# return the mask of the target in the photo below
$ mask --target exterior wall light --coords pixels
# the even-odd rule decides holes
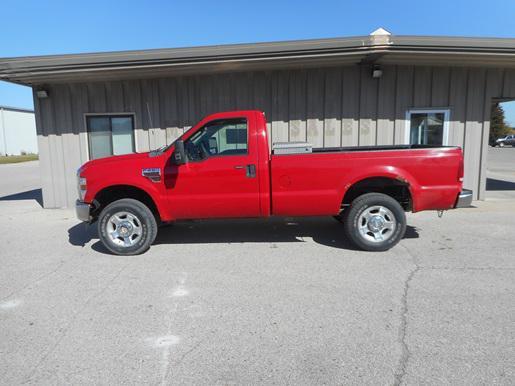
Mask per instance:
[[[383,70],[379,67],[374,67],[372,71],[372,77],[375,79],[381,78],[383,74]]]
[[[41,99],[48,98],[49,95],[47,90],[41,89],[40,89],[36,91],[36,94],[37,98]]]

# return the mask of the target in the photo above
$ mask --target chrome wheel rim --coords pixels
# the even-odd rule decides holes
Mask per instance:
[[[383,206],[372,206],[365,209],[360,215],[358,219],[358,224],[359,234],[364,240],[375,243],[380,243],[385,241],[392,237],[397,226],[395,217],[389,209]]]
[[[135,245],[142,237],[142,224],[138,217],[131,213],[123,211],[114,214],[109,218],[106,224],[106,232],[111,242],[116,245],[127,248]]]

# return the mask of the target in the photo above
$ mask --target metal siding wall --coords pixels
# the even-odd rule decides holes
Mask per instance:
[[[452,68],[450,78],[449,105],[451,109],[451,119],[449,137],[449,145],[462,146],[464,142],[465,119],[466,113],[466,98],[468,86],[468,70],[464,68]]]
[[[272,109],[269,118],[271,121],[272,132],[271,133],[272,143],[279,142],[286,142],[290,140],[289,123],[289,95],[288,72],[286,71],[272,72],[272,93],[271,91]]]
[[[394,132],[396,108],[396,100],[395,95],[397,76],[397,70],[394,66],[390,71],[386,71],[379,80],[378,88],[377,115],[377,120],[376,145],[382,145],[390,144],[394,143]]]
[[[342,71],[336,67],[325,71],[324,100],[324,107],[323,116],[324,120],[323,139],[324,146],[329,147],[337,147],[341,145],[341,138],[342,124],[341,111],[342,103],[341,99],[342,95]]]
[[[413,82],[413,72],[414,74],[413,66],[397,66],[397,75],[395,93],[393,97],[395,100],[395,114],[394,137],[394,144],[403,144],[405,141],[406,111],[412,106]]]
[[[360,110],[361,76],[360,77],[361,69],[357,66],[356,66],[342,68],[342,102],[341,106],[342,110],[342,129],[341,142],[342,146],[357,146],[359,142],[359,126]]]
[[[507,69],[505,72],[504,76],[504,80],[502,93],[502,97],[505,98],[515,98],[515,69]]]
[[[307,124],[306,131],[307,141],[311,143],[315,147],[324,147],[324,109],[325,89],[324,91],[325,82],[324,78],[325,72],[324,70],[317,69],[308,71],[307,86],[307,103],[306,101]]]
[[[264,110],[268,119],[272,142],[309,140],[316,146],[341,146],[403,143],[405,134],[405,115],[408,108],[450,107],[451,111],[450,144],[461,146],[465,143],[466,165],[465,187],[474,189],[478,198],[478,188],[484,189],[484,178],[479,180],[480,169],[484,177],[484,160],[481,156],[486,136],[489,104],[492,96],[515,96],[515,72],[506,70],[501,81],[498,72],[463,68],[400,66],[383,66],[383,77],[376,79],[371,78],[371,67],[366,65],[312,69],[300,69],[190,76],[171,78],[101,82],[50,86],[50,98],[35,101],[43,183],[43,199],[46,207],[62,207],[73,203],[75,196],[75,169],[87,160],[87,138],[84,125],[84,113],[135,112],[136,147],[138,151],[146,151],[171,142],[205,115],[218,111],[255,108]],[[504,84],[484,91],[491,77]]]
[[[374,145],[376,141],[377,119],[377,100],[378,80],[371,77],[371,68],[365,66],[362,67],[360,72],[361,80],[360,105],[359,109],[360,113],[359,120],[359,139],[358,144],[361,146]]]
[[[477,198],[479,194],[477,190],[479,185],[480,155],[482,146],[481,142],[482,138],[482,127],[484,108],[485,105],[484,96],[485,79],[486,69],[470,69],[468,90],[466,100],[467,100],[465,124],[465,137],[463,146],[464,152],[465,165],[464,188],[473,189]]]

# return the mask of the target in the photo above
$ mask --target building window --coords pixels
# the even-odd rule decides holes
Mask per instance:
[[[248,153],[247,144],[248,138],[247,123],[245,119],[235,119],[217,120],[208,123],[185,142],[185,147],[188,157],[192,161],[199,161],[212,156],[243,155]]]
[[[126,154],[134,152],[134,121],[132,115],[92,115],[86,117],[87,130],[88,134],[89,152],[89,158],[93,159],[116,155]]]
[[[408,144],[431,145],[448,145],[449,110],[423,109],[425,110],[411,110],[407,111],[405,140]]]

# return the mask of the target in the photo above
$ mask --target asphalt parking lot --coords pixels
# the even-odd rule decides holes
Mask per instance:
[[[187,222],[163,229],[149,252],[137,257],[120,257],[107,254],[97,239],[95,229],[78,223],[70,210],[42,210],[38,202],[37,163],[0,166],[0,377],[1,384],[259,384],[515,384],[515,257],[513,240],[515,201],[506,198],[474,203],[475,208],[450,211],[440,219],[433,213],[408,214],[409,228],[405,239],[393,250],[383,253],[354,251],[342,237],[341,225],[330,218]],[[17,190],[13,175],[23,182]]]

